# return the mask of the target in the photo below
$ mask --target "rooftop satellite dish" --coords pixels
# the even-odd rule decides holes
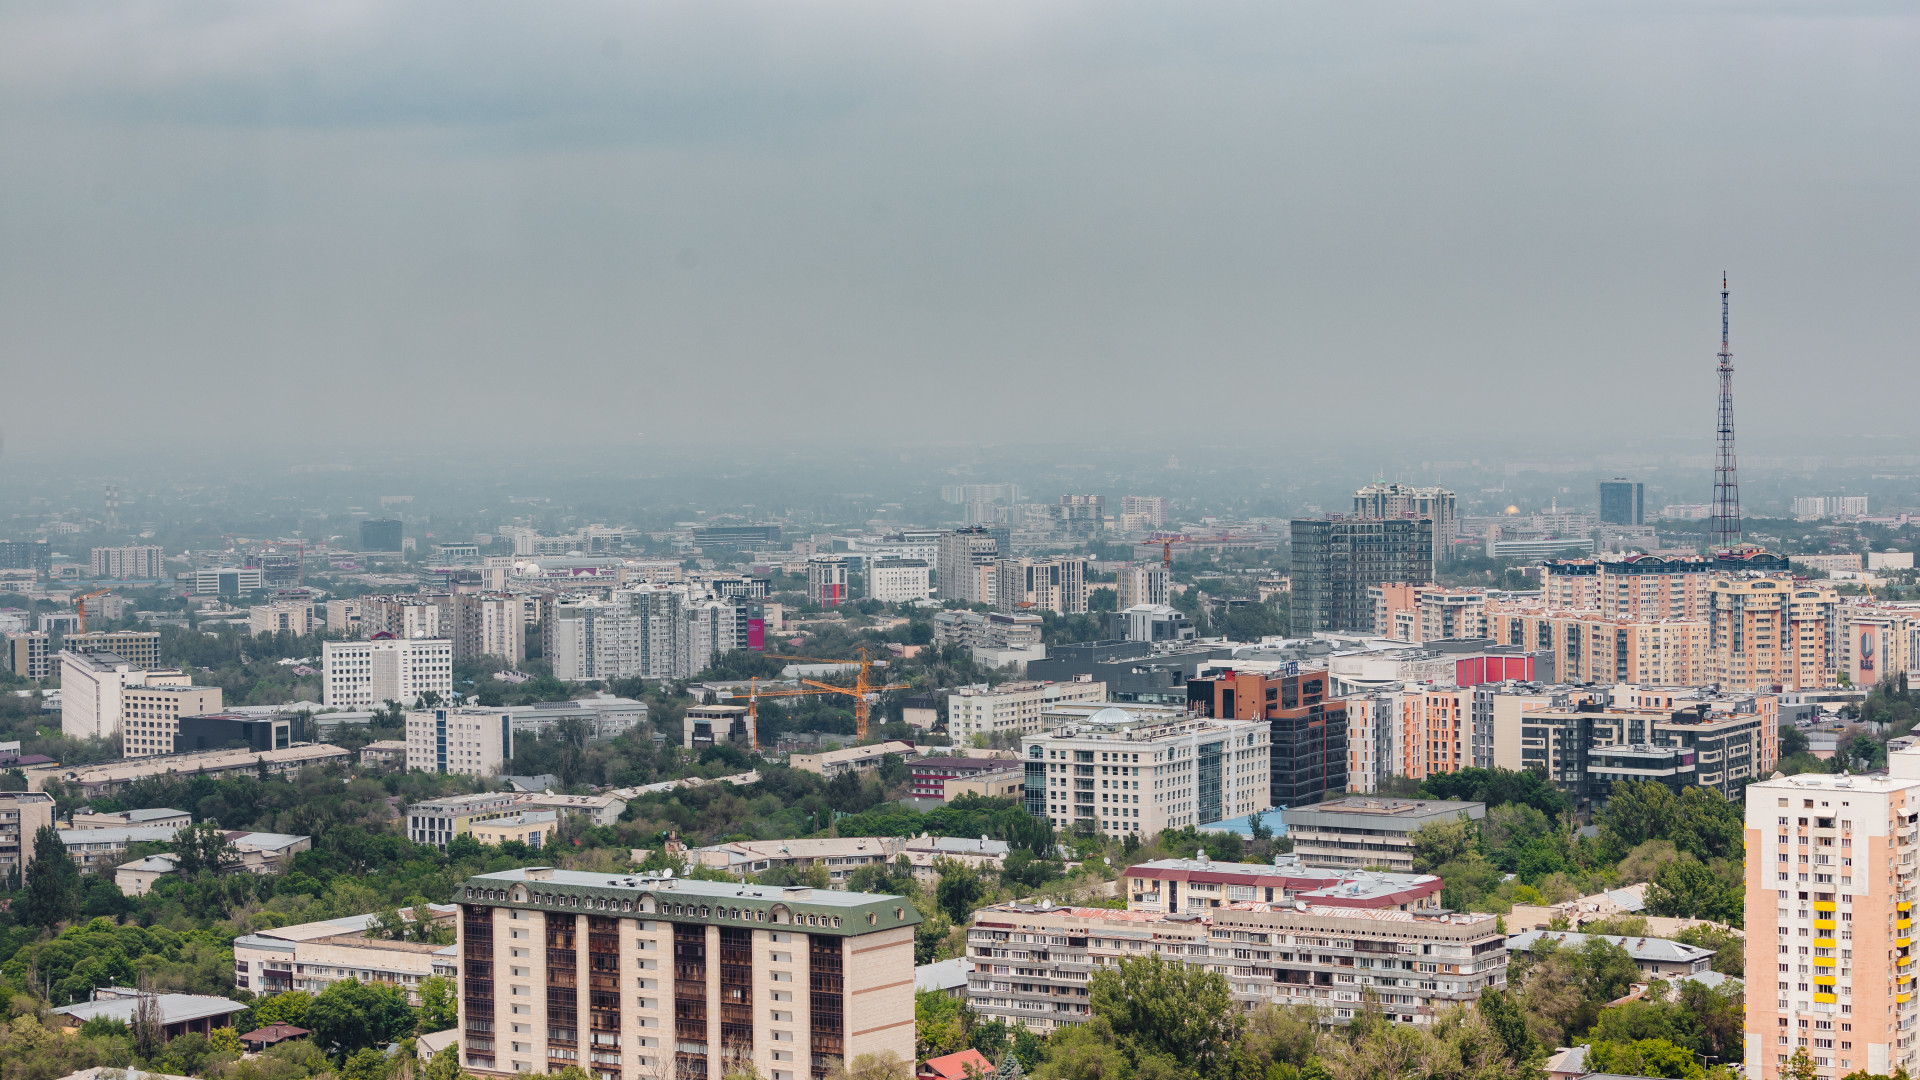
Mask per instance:
[[[674,876],[674,872],[672,868],[666,868],[663,873],[663,877],[670,879]]]

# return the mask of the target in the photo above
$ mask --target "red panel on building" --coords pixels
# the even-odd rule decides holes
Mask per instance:
[[[1456,661],[1456,685],[1462,687],[1513,680],[1522,681],[1532,681],[1534,677],[1533,657],[1526,655],[1510,656],[1477,656]]]

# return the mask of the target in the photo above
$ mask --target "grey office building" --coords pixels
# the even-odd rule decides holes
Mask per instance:
[[[1645,487],[1643,483],[1620,478],[1599,480],[1598,489],[1599,521],[1603,524],[1626,525],[1645,525]]]
[[[1430,519],[1367,520],[1338,517],[1322,519],[1297,519],[1291,522],[1291,635],[1307,638],[1317,631],[1372,631],[1374,611],[1369,587],[1390,584],[1428,585],[1433,581],[1434,527]]]

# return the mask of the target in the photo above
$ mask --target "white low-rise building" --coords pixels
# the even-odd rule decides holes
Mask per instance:
[[[420,1004],[418,985],[435,974],[435,957],[447,947],[440,943],[400,941],[368,936],[377,915],[367,914],[265,930],[234,940],[234,975],[236,987],[263,996],[297,990],[317,995],[336,982],[351,978],[364,982],[383,982],[405,989],[414,1005]],[[449,926],[458,910],[455,905],[428,905],[432,922]],[[413,909],[400,910],[404,921],[413,922]]]
[[[1102,682],[1009,682],[993,686],[980,685],[957,688],[947,699],[948,734],[955,743],[964,745],[976,735],[1031,734],[1039,731],[1046,711],[1059,703],[1081,701],[1105,701],[1108,687]]]

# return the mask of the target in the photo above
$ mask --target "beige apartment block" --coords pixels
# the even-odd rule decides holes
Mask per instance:
[[[132,758],[175,753],[180,716],[203,716],[222,710],[223,692],[219,686],[164,685],[129,685],[122,689],[122,717],[120,726],[124,757]]]
[[[1643,619],[1594,611],[1546,610],[1530,606],[1495,602],[1487,613],[1488,636],[1500,643],[1553,654],[1559,681],[1573,684],[1626,682],[1668,685],[1704,685],[1711,660],[1710,629],[1706,620]]]
[[[723,1075],[749,1069],[769,1080],[822,1080],[831,1068],[867,1053],[914,1058],[913,935],[921,917],[908,901],[896,896],[529,868],[473,877],[459,890],[463,1065],[481,1075],[549,1072],[576,1065],[602,1080]]]
[[[1916,851],[1920,851],[1920,752],[1894,752],[1887,776],[1808,774],[1762,780],[1746,788],[1746,932],[1747,936],[1745,1066],[1750,1080],[1778,1080],[1795,1051],[1805,1049],[1823,1080],[1858,1071],[1883,1074],[1920,1067],[1914,1039],[1920,1004],[1915,1001],[1911,919],[1915,898]]]
[[[1838,594],[1824,583],[1797,580],[1787,573],[1741,577],[1717,574],[1708,586],[1710,651],[1705,681],[1726,690],[1751,691],[1820,689],[1833,686],[1837,679],[1837,648],[1833,647],[1840,628]]]
[[[0,881],[18,873],[24,884],[24,873],[34,859],[34,838],[39,829],[54,824],[54,801],[52,796],[38,792],[0,792]]]
[[[255,606],[248,608],[250,632],[255,635],[284,632],[299,636],[309,636],[315,631],[314,605],[305,601],[277,601],[269,604]]]

